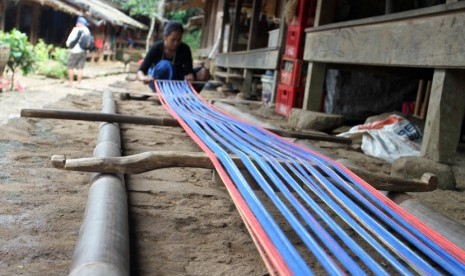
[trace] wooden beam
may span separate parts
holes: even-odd
[[[366,25],[370,25],[384,23],[396,21],[409,20],[421,17],[425,17],[443,14],[448,13],[452,13],[459,12],[465,8],[465,2],[461,1],[456,1],[456,3],[445,4],[439,5],[435,5],[430,7],[410,10],[402,12],[397,12],[393,14],[376,16],[361,19],[351,20],[334,23],[328,22],[324,24],[314,25],[314,27],[307,28],[305,32],[312,32],[329,30],[334,29],[340,29],[348,27],[352,27]],[[326,5],[332,1],[336,0],[324,0],[322,4]],[[322,8],[322,12],[326,12],[326,10],[331,9],[331,5],[326,8]]]
[[[273,48],[254,49],[256,50],[227,53],[222,53],[217,55],[215,59],[215,64],[217,67],[236,68],[259,69],[266,69],[273,70],[277,69],[280,55],[278,47],[271,47]]]
[[[173,152],[175,151],[161,152],[150,151],[129,156],[119,157],[99,157],[72,159],[68,159],[63,155],[54,155],[51,160],[52,166],[59,169],[78,171],[106,173],[129,174],[136,174],[158,169],[174,167],[185,167],[211,169],[215,168],[208,155],[203,152]],[[436,189],[437,185],[437,179],[434,175],[428,174],[423,176],[421,180],[407,180],[400,178],[375,174],[359,168],[353,168],[353,171],[377,189],[388,191],[408,191],[412,192],[429,191]],[[233,161],[240,170],[246,168],[238,156],[231,156]],[[281,164],[286,167],[286,162],[282,160]]]
[[[455,163],[455,155],[459,141],[462,123],[465,107],[465,70],[436,69],[433,78],[432,87],[426,120],[421,152],[426,157],[434,161],[441,163],[451,164]]]
[[[404,18],[393,21],[364,25],[323,30],[308,29],[306,35],[304,59],[311,62],[334,63],[361,64],[370,65],[451,68],[465,68],[465,44],[463,39],[465,35],[465,7],[450,13],[448,12],[430,15],[426,17]]]

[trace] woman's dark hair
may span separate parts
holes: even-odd
[[[164,36],[168,36],[173,32],[178,32],[182,33],[184,32],[183,25],[179,22],[173,21],[169,21],[164,28],[163,34]]]

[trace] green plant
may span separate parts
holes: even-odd
[[[37,63],[36,70],[37,74],[46,76],[47,77],[60,79],[66,77],[67,69],[66,65],[67,65],[68,54],[67,49],[56,47],[52,45],[48,45],[41,40],[34,46],[34,48]]]
[[[37,71],[36,69],[37,74],[42,75],[43,75],[49,78],[62,79],[66,77],[67,73],[67,67],[63,64],[58,61],[52,60],[49,60],[42,62],[37,66]]]
[[[55,47],[51,53],[51,55],[52,59],[57,61],[66,66],[68,61],[68,50],[64,48]]]
[[[0,44],[5,44],[10,46],[10,52],[9,59],[7,63],[7,67],[11,70],[12,76],[10,86],[10,90],[13,90],[15,73],[19,67],[25,76],[26,75],[34,71],[34,65],[35,59],[34,55],[33,46],[28,42],[28,38],[26,34],[22,33],[15,29],[8,33],[0,32]]]
[[[39,39],[38,43],[34,46],[34,50],[35,58],[36,62],[42,62],[46,61],[50,59],[50,54],[54,46],[46,44],[42,39]]]
[[[189,32],[185,32],[183,35],[183,42],[190,46],[190,47],[192,51],[192,55],[195,56],[197,51],[200,47],[200,41],[201,31],[199,30],[194,30],[196,31]]]

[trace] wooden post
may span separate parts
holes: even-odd
[[[455,154],[457,149],[465,107],[465,71],[454,69],[436,69],[434,73],[432,85],[431,96],[429,100],[429,109],[427,114],[422,147],[422,155],[432,160],[440,163],[453,164],[455,160]]]
[[[333,22],[336,2],[336,0],[318,0],[316,9],[316,13],[315,17],[314,26],[315,27],[327,24]]]
[[[253,0],[253,10],[250,29],[249,30],[247,49],[249,51],[255,49],[256,43],[256,35],[258,30],[258,26],[259,18],[261,10],[261,0]],[[244,78],[242,87],[242,91],[246,99],[250,98],[252,90],[253,74],[253,69],[244,69]]]
[[[326,64],[321,63],[309,62],[308,65],[307,77],[306,81],[305,92],[303,103],[303,109],[313,111],[320,111],[323,98],[323,90],[325,78],[326,68]]]
[[[306,84],[304,92],[303,109],[314,111],[320,111],[321,105],[323,98],[323,90],[325,78],[326,68],[326,64],[322,63],[309,62],[308,65]],[[320,26],[326,24],[333,22],[334,16],[335,7],[336,3],[335,0],[318,0],[316,10],[315,20],[314,23],[314,27]]]
[[[279,30],[278,45],[280,48],[280,54],[284,53],[285,44],[287,32],[287,24],[285,24],[285,15],[284,8],[282,8],[282,10],[280,16],[280,25]],[[286,0],[281,0],[281,7],[284,7],[285,7],[286,3]]]
[[[15,27],[18,31],[20,28],[21,12],[23,5],[22,1],[21,3],[20,1],[17,5],[16,10],[16,16]]]
[[[221,25],[220,34],[220,39],[218,49],[218,53],[222,53],[223,51],[223,45],[224,41],[226,24],[230,24],[231,20],[230,21],[229,10],[229,1],[227,0],[222,0],[224,6],[223,7],[223,17]]]
[[[41,6],[37,3],[33,3],[32,6],[32,24],[29,36],[29,40],[32,44],[36,44],[39,38],[40,22],[41,10]]]
[[[392,0],[385,0],[385,14],[389,14],[393,13],[394,9],[394,5]]]
[[[7,0],[0,0],[0,31],[4,31],[5,17],[6,1]]]
[[[255,37],[258,31],[258,25],[261,9],[261,0],[254,0],[253,3],[253,9],[250,28],[249,30],[248,39],[247,50],[249,51],[253,49],[255,49],[256,45],[256,37]]]
[[[237,0],[235,6],[234,22],[231,25],[230,41],[228,52],[232,52],[236,50],[237,46],[238,37],[239,31],[240,18],[241,14],[243,0]]]

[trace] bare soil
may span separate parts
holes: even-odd
[[[102,91],[117,83],[122,88],[135,92],[148,92],[147,88],[138,83],[129,83],[125,81],[127,74],[115,74],[108,76],[88,78],[78,87],[65,87],[64,82],[33,76],[19,78],[26,86],[26,92],[0,92],[0,201],[0,270],[2,275],[62,275],[67,273],[71,265],[75,245],[86,204],[90,180],[90,173],[57,170],[50,165],[50,156],[63,153],[69,158],[90,157],[96,144],[99,124],[95,122],[18,118],[20,108],[36,108],[43,107],[68,110],[99,111],[101,107]],[[153,171],[126,177],[132,238],[131,253],[131,267],[133,275],[266,275],[267,271],[226,189],[212,181],[212,171],[204,169],[173,168]],[[181,128],[121,124],[124,155],[160,150],[177,151],[196,151],[200,150]],[[465,222],[465,195],[461,187],[465,187],[464,177],[458,177],[459,191],[437,191],[412,195],[419,197],[428,204],[461,222]],[[364,155],[354,148],[327,142],[315,142],[315,145],[351,160],[373,171],[389,172],[389,165],[379,160]],[[147,116],[169,116],[163,108],[150,99],[144,101],[122,100],[115,94],[119,113]],[[286,124],[282,117],[268,116],[268,120],[281,124]],[[465,160],[461,156],[457,166],[461,167]]]

